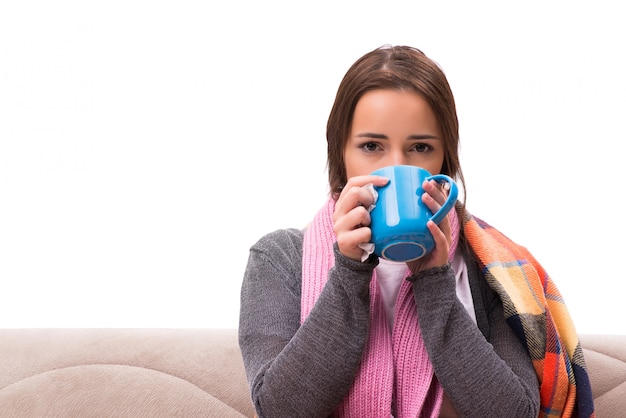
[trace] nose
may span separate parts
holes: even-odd
[[[408,160],[406,155],[403,151],[399,150],[401,151],[394,151],[390,156],[391,164],[389,165],[406,165],[408,164]]]

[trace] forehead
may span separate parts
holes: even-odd
[[[426,131],[439,137],[439,123],[428,102],[421,96],[413,91],[407,90],[377,89],[365,93],[356,104],[351,123],[351,131],[355,129],[376,129],[400,133],[407,130]]]

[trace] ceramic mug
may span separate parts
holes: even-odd
[[[435,245],[433,237],[427,227],[427,223],[430,219],[438,225],[454,206],[458,195],[458,189],[456,184],[449,176],[442,174],[432,175],[426,170],[420,167],[405,165],[397,165],[380,168],[370,174],[388,178],[389,182],[385,186],[375,187],[378,197],[374,207],[371,212],[371,241],[374,245],[374,254],[388,260],[405,262],[419,259],[433,250]],[[434,215],[423,202],[421,198],[424,192],[422,185],[425,180],[434,180],[438,182],[446,182],[450,185],[447,200]]]

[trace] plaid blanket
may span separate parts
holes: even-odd
[[[498,293],[503,303],[506,320],[526,347],[532,359],[540,383],[541,417],[595,417],[591,388],[580,343],[572,321],[561,294],[549,276],[529,252],[480,219],[467,214],[463,222],[464,233],[469,244],[478,257],[485,277],[490,286]]]

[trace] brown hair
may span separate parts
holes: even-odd
[[[444,159],[441,173],[445,174],[460,182],[463,190],[465,185],[458,154],[459,143],[458,122],[454,98],[446,77],[439,66],[418,49],[406,46],[383,46],[372,51],[359,58],[349,69],[340,84],[327,124],[327,160],[330,190],[332,195],[337,196],[347,181],[344,159],[344,152],[350,130],[356,104],[366,92],[378,89],[407,89],[416,92],[428,102],[435,115],[443,136],[444,152]]]

